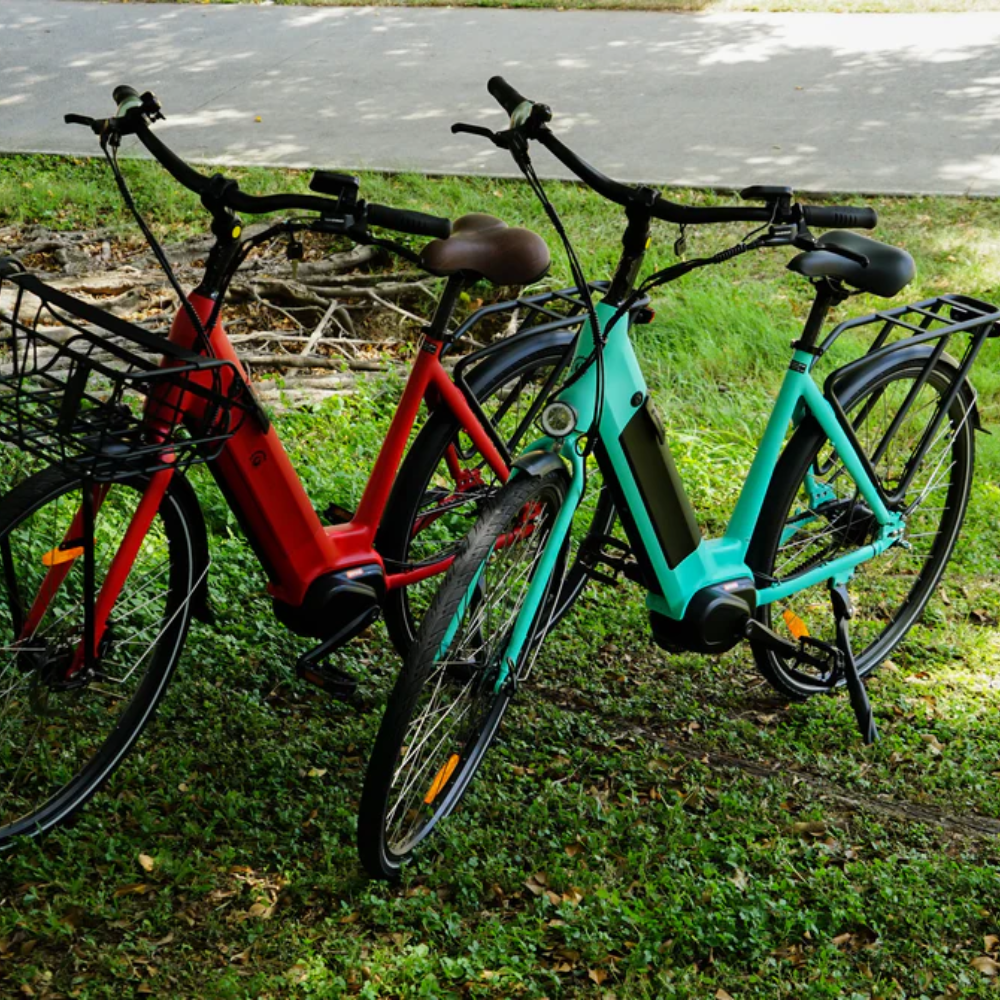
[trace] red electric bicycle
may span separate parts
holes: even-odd
[[[409,646],[435,580],[451,563],[458,544],[488,496],[508,478],[511,457],[566,363],[584,308],[577,290],[539,294],[485,309],[484,316],[516,308],[535,319],[528,330],[457,362],[450,378],[440,359],[481,315],[449,330],[461,290],[476,279],[521,286],[541,278],[550,260],[541,238],[483,215],[456,221],[364,203],[355,178],[320,172],[311,181],[315,195],[249,196],[220,174],[208,178],[177,157],[148,128],[162,114],[154,96],[119,86],[114,118],[66,117],[98,133],[120,190],[181,299],[167,340],[45,284],[13,261],[0,261],[0,316],[6,335],[0,360],[0,438],[49,463],[0,499],[0,845],[51,828],[80,807],[119,764],[151,716],[178,661],[192,616],[209,622],[207,531],[186,468],[206,462],[267,575],[275,614],[292,631],[317,642],[296,664],[299,675],[336,695],[348,694],[356,681],[323,662],[328,653],[357,636],[384,610],[392,639],[402,650]],[[333,507],[325,520],[314,510],[218,319],[231,277],[253,246],[306,231],[333,234],[400,253],[447,280],[358,508],[352,513]],[[199,288],[185,297],[129,193],[117,163],[117,146],[124,135],[135,135],[176,180],[199,195],[210,215],[215,239]],[[248,237],[237,213],[261,214],[280,211],[305,213]],[[409,248],[372,235],[369,225],[437,238],[416,255]],[[573,563],[558,599],[564,611],[586,583],[584,567]],[[595,510],[593,530],[606,533],[615,514],[608,500]],[[402,460],[423,401],[432,414]]]

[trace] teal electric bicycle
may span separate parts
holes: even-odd
[[[645,587],[653,637],[664,649],[720,653],[746,639],[765,678],[785,695],[799,700],[846,685],[865,741],[877,738],[864,680],[895,647],[920,615],[944,571],[962,524],[973,474],[977,400],[967,375],[986,338],[999,332],[1000,311],[967,296],[948,295],[841,323],[823,337],[824,322],[832,306],[858,291],[894,297],[916,274],[907,252],[846,230],[876,226],[873,209],[798,205],[789,187],[752,187],[740,193],[752,206],[695,208],[673,204],[652,188],[616,183],[574,154],[549,130],[550,109],[526,100],[499,77],[488,88],[511,117],[509,129],[497,133],[472,125],[452,128],[485,136],[510,152],[541,200],[566,247],[578,288],[588,287],[565,232],[533,169],[527,149],[536,140],[596,192],[626,209],[620,263],[564,366],[562,389],[539,415],[540,437],[517,459],[511,481],[484,508],[430,608],[388,703],[370,761],[359,813],[359,852],[372,876],[393,877],[406,857],[458,803],[493,739],[510,700],[529,673],[555,607],[571,524],[585,492],[588,456],[595,458],[628,540],[592,533],[583,543],[582,560],[599,580],[622,574]],[[629,310],[638,297],[693,270],[768,246],[799,249],[787,267],[813,282],[815,298],[725,535],[703,538],[629,340]],[[757,225],[740,243],[711,257],[683,260],[638,282],[653,219],[686,225],[737,221]],[[868,349],[817,384],[814,366],[849,329]],[[841,228],[816,238],[808,227]]]

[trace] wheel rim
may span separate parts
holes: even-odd
[[[502,485],[465,432],[460,432],[449,446],[453,451],[442,454],[427,483],[410,525],[405,561],[411,567],[436,563],[455,555],[461,542],[483,510],[485,504]],[[530,433],[530,427],[522,427],[531,407],[561,356],[546,356],[543,365],[532,359],[522,370],[487,394],[480,403],[497,434],[514,454]],[[411,642],[438,588],[440,577],[433,576],[425,581],[419,581],[406,587],[403,595],[411,625]],[[449,461],[459,464],[461,471],[458,479]]]
[[[431,664],[411,712],[392,778],[384,820],[385,840],[390,856],[400,857],[409,853],[458,802],[477,768],[504,713],[512,691],[510,680],[497,689],[501,658],[548,537],[554,513],[551,495],[533,500],[512,515],[496,536],[503,542],[495,546],[480,567],[456,613],[451,630]]]
[[[918,616],[941,575],[960,526],[968,484],[967,442],[972,405],[957,397],[897,507],[905,518],[904,545],[896,544],[885,555],[860,565],[848,586],[856,610],[851,623],[852,644],[861,673],[871,671],[899,641]],[[786,580],[826,559],[872,541],[878,526],[828,442],[822,446],[797,491],[771,563],[770,577]],[[920,390],[913,405],[874,466],[888,496],[895,494],[910,461],[952,381],[940,375],[931,378]],[[863,452],[873,458],[921,369],[897,373],[876,385],[849,408],[855,427]],[[830,643],[836,636],[827,584],[818,584],[762,610],[762,619],[784,637],[796,640],[804,633]],[[830,677],[775,656],[774,659],[787,681],[809,692],[828,687]]]
[[[68,680],[66,675],[83,635],[83,556],[77,556],[35,630],[17,642],[16,619],[34,599],[46,571],[41,555],[57,551],[81,503],[81,489],[70,485],[49,496],[19,517],[2,536],[3,569],[0,573],[0,837],[34,832],[57,822],[96,787],[117,763],[143,724],[156,696],[149,688],[162,664],[157,652],[177,643],[184,629],[170,642],[161,642],[184,606],[176,598],[179,584],[163,519],[156,517],[109,619],[109,628],[92,676],[81,671]],[[95,573],[98,589],[140,497],[139,490],[120,484],[111,488],[95,521]]]

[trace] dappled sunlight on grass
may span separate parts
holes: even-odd
[[[70,827],[4,855],[0,884],[0,972],[22,996],[72,992],[85,1000],[140,994],[246,996],[543,998],[559,996],[788,998],[995,997],[993,982],[970,965],[1000,928],[1000,781],[1000,436],[977,435],[978,473],[966,526],[938,596],[870,684],[882,742],[864,748],[844,692],[793,705],[764,685],[744,647],[714,659],[655,648],[638,586],[591,587],[545,645],[470,796],[421,852],[397,887],[365,883],[354,855],[355,815],[367,754],[399,663],[380,626],[334,656],[361,684],[354,704],[335,703],[294,679],[293,664],[306,645],[273,620],[265,577],[205,469],[191,471],[210,533],[213,627],[197,624],[158,720],[111,783]],[[637,345],[683,478],[708,529],[724,527],[808,302],[808,286],[781,270],[788,255],[761,253],[656,294],[657,320],[637,335]],[[351,393],[311,410],[278,412],[274,420],[316,506],[356,503],[399,393],[399,379],[360,379]],[[878,199],[883,237],[912,249],[922,265],[910,299],[944,288],[984,295],[995,281],[1000,215],[996,202]],[[0,159],[0,199],[18,224],[38,219],[57,227],[122,226],[106,177],[97,164]],[[545,221],[520,184],[367,174],[361,190],[373,200],[456,215],[485,207],[546,234]],[[574,185],[551,185],[587,267],[607,274],[620,236],[621,216]],[[172,237],[205,231],[203,212],[193,199],[168,196],[149,165],[129,164],[140,200]],[[1000,419],[1000,343],[985,348],[975,376],[987,428]],[[307,178],[290,172],[243,171],[248,190],[304,189]],[[732,244],[742,233],[733,227],[690,233],[696,254]],[[670,263],[673,231],[658,228],[650,268]],[[847,302],[838,320],[884,304],[870,297]],[[864,350],[863,338],[843,338],[838,363]],[[678,192],[685,203],[718,204],[718,194]],[[552,283],[566,281],[565,262],[556,254]]]

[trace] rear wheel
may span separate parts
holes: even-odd
[[[851,622],[852,645],[861,675],[869,674],[900,642],[926,606],[953,550],[968,502],[974,463],[972,399],[962,392],[954,399],[902,498],[894,506],[906,516],[904,541],[858,567],[847,586],[856,610]],[[878,531],[874,518],[816,421],[810,417],[795,431],[776,470],[747,557],[748,566],[761,578],[787,580],[833,557],[869,543]],[[872,459],[925,368],[923,361],[902,360],[862,383],[842,402],[864,452]],[[896,494],[924,436],[954,383],[955,371],[941,363],[933,369],[873,466],[888,496]],[[827,642],[835,642],[835,625],[827,583],[820,583],[758,610],[757,618],[793,642],[804,632]],[[758,667],[767,680],[784,695],[800,700],[829,689],[829,677],[768,651],[754,652]]]
[[[565,498],[567,476],[559,470],[542,477],[519,477],[498,494],[469,535],[426,616],[418,638],[390,695],[367,769],[358,822],[358,848],[363,865],[372,877],[395,878],[404,860],[456,806],[476,772],[497,731],[515,688],[530,670],[534,649],[541,640],[538,630],[552,612],[560,568],[558,564],[518,661],[502,680],[503,657],[556,516]]]
[[[119,764],[152,715],[179,657],[189,624],[189,597],[195,585],[192,532],[183,505],[168,491],[115,604],[92,671],[69,672],[84,629],[84,574],[83,539],[71,539],[70,527],[81,507],[83,484],[60,469],[50,468],[29,478],[0,500],[0,847],[19,836],[37,834],[65,820],[91,796]],[[106,491],[94,521],[95,581],[98,592],[141,496],[144,479],[87,490]],[[54,566],[64,567],[72,563],[34,628],[26,631],[39,590]]]

